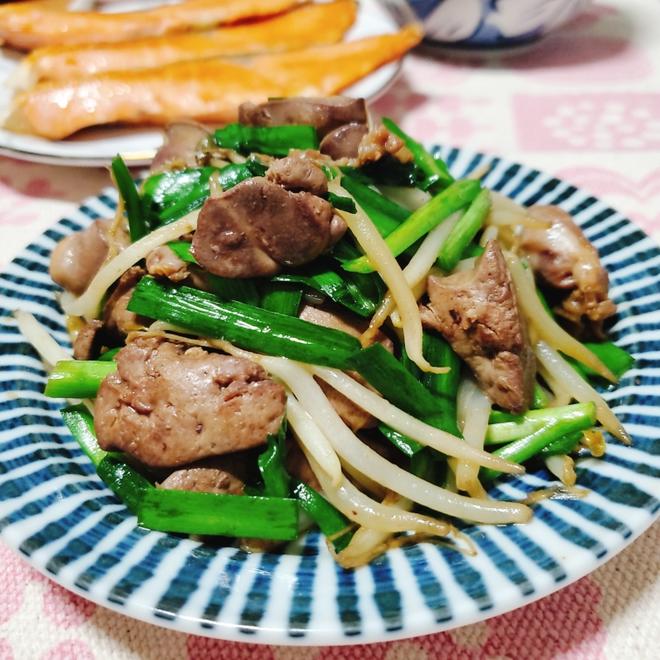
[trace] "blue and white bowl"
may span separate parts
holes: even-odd
[[[465,47],[504,47],[526,43],[536,39],[566,22],[586,8],[590,0],[411,0],[410,4],[424,24],[427,39],[441,44]]]
[[[633,438],[632,447],[610,442],[604,458],[581,457],[577,463],[577,485],[586,495],[576,499],[549,498],[536,503],[531,523],[510,526],[464,525],[462,530],[478,552],[472,557],[440,544],[421,543],[391,550],[357,571],[339,568],[317,531],[277,552],[250,555],[238,548],[144,529],[99,478],[61,421],[60,402],[42,395],[46,376],[41,360],[19,332],[11,310],[21,309],[34,314],[60,344],[68,345],[66,326],[48,270],[50,251],[62,237],[116,211],[117,193],[110,188],[87,200],[80,209],[45,232],[0,272],[0,538],[50,579],[92,601],[132,617],[179,631],[251,643],[318,645],[367,643],[427,634],[475,622],[520,607],[571,583],[610,559],[658,519],[660,503],[660,248],[622,215],[571,183],[503,159],[444,146],[436,151],[457,178],[485,167],[484,185],[525,205],[557,204],[572,215],[596,247],[610,276],[610,292],[619,309],[610,337],[634,356],[637,362],[614,389],[602,393]],[[535,490],[557,486],[543,468],[531,468],[524,476],[503,478],[490,492],[497,499],[522,500]]]

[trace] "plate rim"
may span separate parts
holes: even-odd
[[[283,640],[277,632],[270,638],[270,632],[259,631],[259,636],[253,637],[241,632],[237,624],[225,624],[219,621],[212,629],[195,625],[195,619],[184,617],[174,620],[185,625],[174,625],[166,618],[157,619],[136,609],[129,614],[123,606],[84,590],[73,583],[63,584],[43,567],[34,564],[13,545],[9,543],[4,531],[0,532],[0,538],[13,553],[44,577],[80,597],[97,605],[133,620],[183,634],[236,643],[241,643],[261,646],[306,647],[312,648],[361,646],[403,641],[423,636],[442,633],[490,620],[530,605],[572,585],[600,568],[629,547],[659,521],[660,517],[657,513],[655,518],[650,520],[648,525],[628,537],[620,548],[596,560],[596,564],[587,568],[580,574],[576,574],[559,583],[555,583],[550,590],[537,593],[520,603],[510,606],[496,607],[483,616],[476,614],[472,617],[467,617],[458,623],[439,623],[432,629],[422,626],[417,630],[388,632],[381,636],[362,633],[355,637],[346,636],[310,642],[306,636],[296,637],[289,635]],[[211,633],[218,630],[231,633],[227,635],[219,635]]]

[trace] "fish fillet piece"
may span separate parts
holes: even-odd
[[[384,64],[398,59],[420,42],[423,36],[423,30],[419,24],[410,24],[395,33],[380,35],[334,45],[311,48],[299,53],[294,52],[256,56],[250,59],[251,66],[272,79],[279,81],[286,86],[297,83],[298,87],[295,95],[304,96],[325,96],[332,95],[356,82]]]
[[[50,45],[118,42],[197,29],[206,29],[222,24],[232,23],[244,19],[262,17],[277,14],[299,4],[303,0],[187,0],[179,4],[162,6],[141,11],[121,13],[71,12],[59,7],[57,3],[39,2],[17,2],[0,6],[0,43],[22,50],[27,50]]]
[[[242,63],[220,58],[179,63],[160,68],[143,69],[126,72],[111,72],[65,82],[47,81],[16,95],[9,115],[5,121],[5,128],[20,133],[28,133],[51,139],[62,139],[86,127],[111,123],[144,124],[164,124],[183,118],[189,118],[204,122],[223,123],[237,120],[237,106],[246,101],[261,103],[272,97],[297,96],[322,96],[335,94],[384,64],[399,58],[418,43],[422,34],[418,25],[411,25],[396,33],[371,37],[351,42],[307,49],[288,54],[258,56]]]
[[[65,80],[104,72],[163,66],[176,62],[215,57],[298,50],[313,45],[337,43],[354,22],[356,15],[356,0],[337,0],[329,3],[305,5],[268,19],[213,30],[147,38],[114,44],[53,46],[38,49],[29,54],[22,62],[20,80],[31,83],[42,80]]]
[[[120,122],[131,124],[164,124],[184,118],[193,118],[203,121],[230,121],[235,118],[237,106],[244,101],[262,102],[267,97],[284,95],[281,85],[252,69],[224,60],[187,62],[158,69],[145,69],[129,72],[113,72],[68,82],[46,82],[18,95],[11,111],[5,122],[5,127],[18,133],[29,133],[52,139],[62,139],[85,127]]]

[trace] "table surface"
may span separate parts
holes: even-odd
[[[486,57],[468,53],[423,52],[407,58],[397,82],[375,103],[374,110],[400,121],[404,128],[426,143],[445,143],[498,154],[539,168],[585,188],[625,214],[660,240],[660,1],[610,0],[596,5],[561,30],[534,45]],[[417,639],[365,647],[317,648],[267,647],[224,642],[168,631],[127,618],[76,597],[34,571],[0,543],[0,660],[185,659],[309,660],[355,658],[393,660],[437,658],[491,659],[500,658],[633,659],[656,658],[660,642],[660,579],[660,525],[655,525],[623,552],[592,574],[548,597],[519,610],[470,626]],[[32,239],[110,181],[105,170],[44,166],[0,157],[0,267]]]

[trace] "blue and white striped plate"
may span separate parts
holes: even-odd
[[[580,500],[546,500],[536,506],[532,524],[515,526],[469,526],[464,529],[479,550],[476,557],[467,557],[443,546],[425,543],[391,551],[361,570],[345,571],[336,565],[316,532],[279,554],[254,554],[142,529],[99,479],[62,424],[57,403],[42,396],[45,374],[38,357],[19,334],[10,311],[19,308],[32,312],[63,345],[69,342],[47,270],[50,251],[61,237],[114,210],[116,197],[111,189],[88,201],[72,216],[62,220],[21,253],[0,277],[0,537],[49,578],[89,599],[133,617],[186,632],[235,640],[281,644],[336,644],[379,641],[424,634],[473,622],[504,612],[548,594],[593,570],[641,534],[656,519],[660,494],[660,249],[628,220],[593,197],[563,181],[503,160],[442,148],[456,177],[486,163],[492,166],[484,182],[524,204],[557,203],[572,214],[598,248],[611,277],[611,292],[620,309],[612,337],[636,357],[636,366],[625,375],[617,389],[604,394],[634,438],[634,446],[625,447],[612,441],[605,458],[580,460],[577,484],[591,491]],[[516,500],[551,483],[542,471],[504,480],[495,493]]]

